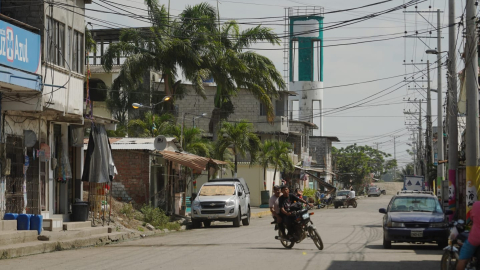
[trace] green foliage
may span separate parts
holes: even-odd
[[[174,230],[176,231],[180,230],[181,226],[179,223],[175,222],[170,222],[166,224],[165,228],[169,230],[174,231]]]
[[[291,147],[291,143],[275,140],[267,140],[260,144],[258,154],[256,157],[256,163],[262,166],[264,170],[264,181],[266,177],[266,170],[268,166],[273,166],[275,169],[274,180],[275,182],[276,172],[277,170],[281,171],[290,172],[294,170],[294,165],[289,155]]]
[[[162,228],[169,222],[169,217],[167,216],[166,215],[162,209],[150,206],[151,205],[142,205],[144,206],[140,209],[143,215],[143,221],[150,224],[155,227]]]
[[[202,138],[203,129],[195,128],[185,128],[183,136],[183,147],[185,151],[194,154],[205,157],[211,157],[213,150],[213,146],[211,142],[207,140]]]
[[[238,154],[245,158],[247,153],[250,155],[252,165],[255,161],[260,145],[260,141],[257,135],[253,131],[253,124],[246,121],[247,120],[243,120],[237,123],[222,122],[221,127],[218,132],[217,152],[223,153],[229,149],[232,151],[234,158],[235,162],[234,167],[234,172],[237,173],[237,162]]]
[[[154,115],[150,112],[146,112],[143,119],[134,119],[129,121],[128,127],[128,131],[129,137],[155,137],[159,135],[171,136],[175,137],[179,139],[180,133],[180,127],[174,124],[174,116],[170,114]]]
[[[315,189],[305,188],[303,191],[303,195],[309,198],[315,198],[316,189],[315,191]]]
[[[144,230],[144,228],[140,226],[138,226],[137,230],[143,232]]]
[[[339,180],[348,186],[350,186],[350,180],[352,180],[352,185],[360,185],[366,176],[370,173],[374,173],[377,178],[384,174],[389,170],[397,166],[396,160],[384,160],[391,155],[367,146],[358,146],[356,144],[338,149],[333,146],[332,153],[333,163],[339,173]]]
[[[124,214],[127,218],[132,219],[135,217],[135,210],[132,204],[130,203],[125,203],[127,204],[123,204],[122,208],[120,210],[121,213]]]

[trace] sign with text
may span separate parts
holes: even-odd
[[[33,73],[37,73],[40,66],[41,46],[41,40],[40,35],[33,33],[29,31],[0,20],[0,64]]]

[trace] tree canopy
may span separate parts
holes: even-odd
[[[350,180],[352,180],[351,184],[356,185],[361,184],[365,177],[374,172],[374,176],[378,178],[389,170],[397,166],[397,163],[395,159],[388,159],[391,155],[368,146],[358,146],[357,143],[346,147],[338,149],[333,146],[332,150],[333,166],[338,180],[346,184],[350,184]]]

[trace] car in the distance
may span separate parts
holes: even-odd
[[[212,221],[232,221],[234,227],[240,227],[240,222],[245,226],[250,225],[250,195],[248,189],[243,186],[246,185],[245,180],[235,181],[232,179],[226,179],[223,181],[208,182],[204,184],[196,195],[192,202],[191,213],[193,227],[196,228],[201,227],[201,222],[206,227],[210,227]]]
[[[341,190],[337,192],[335,198],[333,202],[335,208],[341,207],[344,206],[344,202],[346,201],[347,197],[348,195],[349,197],[350,191],[348,190]]]
[[[375,186],[372,186],[371,188],[370,186],[367,193],[368,197],[375,196],[379,197],[381,195],[382,191],[380,190],[381,189]]]
[[[449,233],[448,222],[445,215],[450,213],[450,211],[444,212],[436,196],[429,192],[407,191],[401,191],[392,198],[387,208],[380,208],[379,212],[384,214],[383,221],[383,247],[387,249],[391,248],[392,242],[399,243],[403,242],[412,243],[437,243],[438,247],[442,248],[448,245],[448,237]]]

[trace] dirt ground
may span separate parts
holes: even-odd
[[[403,182],[378,182],[380,183],[376,183],[376,184],[379,188],[383,190],[385,189],[388,196],[389,195],[394,195],[403,188]]]

